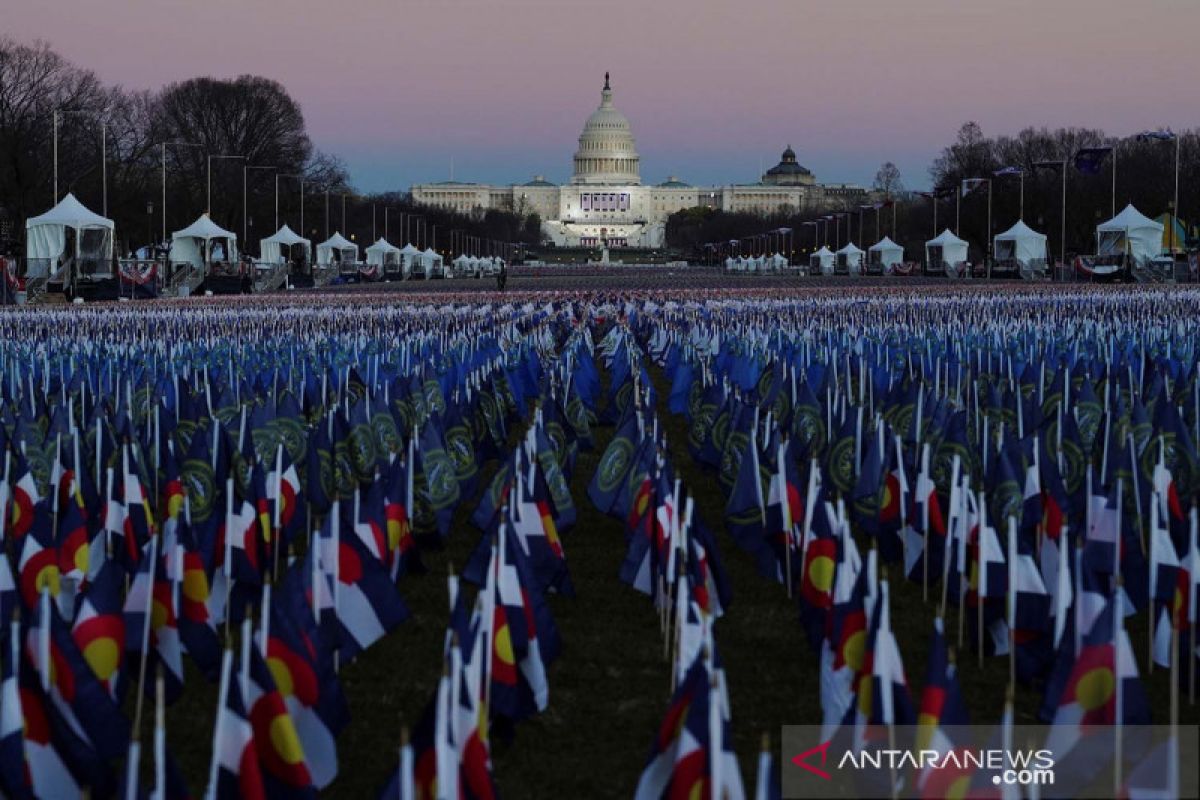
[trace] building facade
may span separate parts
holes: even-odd
[[[829,186],[818,184],[810,171],[798,163],[795,153],[789,145],[778,164],[763,174],[759,183],[695,187],[673,176],[656,185],[642,185],[639,156],[629,120],[614,106],[607,72],[599,106],[585,121],[573,159],[573,174],[568,184],[557,185],[538,176],[526,183],[508,186],[452,181],[413,185],[411,192],[415,203],[478,216],[493,208],[524,214],[537,213],[542,221],[542,238],[560,247],[590,247],[594,246],[660,248],[665,244],[665,223],[672,214],[685,209],[699,207],[765,215],[783,211],[799,212],[808,209],[853,208],[867,200],[865,189],[845,184]]]

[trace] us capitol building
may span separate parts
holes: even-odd
[[[780,162],[762,175],[759,183],[696,187],[673,177],[655,186],[641,184],[640,160],[629,121],[615,106],[607,72],[599,106],[588,118],[579,137],[570,184],[559,186],[538,176],[526,184],[503,186],[454,181],[418,184],[410,188],[414,203],[478,215],[495,208],[525,215],[536,212],[542,220],[542,237],[560,247],[593,247],[605,242],[612,247],[660,248],[664,245],[666,220],[679,210],[701,206],[733,212],[767,214],[787,210],[854,208],[867,199],[867,191],[854,185],[819,185],[810,171],[798,163],[790,146],[783,152]]]

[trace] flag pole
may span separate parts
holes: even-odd
[[[1195,705],[1195,684],[1196,616],[1195,605],[1197,597],[1195,579],[1190,579],[1188,589],[1189,596],[1188,600],[1189,632],[1188,661],[1187,667],[1189,678],[1189,705]],[[1200,515],[1194,503],[1190,513],[1190,535],[1189,552],[1195,553],[1197,545],[1197,531],[1200,521]]]
[[[1114,592],[1112,601],[1116,606],[1113,613],[1113,657],[1115,718],[1113,727],[1114,733],[1113,782],[1114,796],[1119,796],[1121,787],[1122,765],[1122,744],[1123,704],[1122,677],[1120,667],[1120,656],[1124,613],[1120,603],[1123,583],[1122,575],[1118,571],[1114,576]],[[1118,529],[1118,545],[1120,535]],[[1120,485],[1118,482],[1118,494]],[[1118,519],[1120,513],[1118,508]]]
[[[1060,263],[1065,265],[1065,246],[1066,206],[1066,186],[1067,160],[1065,157],[1062,163],[1062,184],[1061,207],[1061,231],[1060,254]]]
[[[986,493],[980,489],[978,502],[980,518],[979,538],[977,544],[977,568],[978,572],[976,581],[978,665],[982,668],[984,661],[984,619],[983,608],[985,600],[986,586],[986,564],[984,558],[984,537],[987,524],[986,508]]]
[[[166,798],[166,742],[165,719],[165,689],[161,661],[156,668],[155,695],[156,700],[155,717],[155,725],[153,745],[154,763],[154,783],[153,798]]]
[[[1015,517],[1011,515],[1008,518],[1008,540],[1007,544],[1008,566],[1008,622],[1010,687],[1015,691],[1015,655],[1016,639],[1015,634],[1017,591],[1017,572],[1016,568],[1017,552],[1017,525]]]

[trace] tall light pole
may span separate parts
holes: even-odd
[[[1171,206],[1170,222],[1171,228],[1169,246],[1173,259],[1176,247],[1176,223],[1178,219],[1178,207],[1180,148],[1181,137],[1168,129],[1162,129],[1155,131],[1145,131],[1137,136],[1140,141],[1154,140],[1159,141],[1175,141],[1174,186],[1174,196]]]
[[[1041,167],[1061,170],[1061,210],[1060,233],[1061,238],[1060,247],[1060,264],[1065,265],[1065,235],[1066,213],[1066,179],[1069,160],[1068,155],[1064,155],[1063,159],[1055,161],[1041,161],[1034,164],[1035,168]]]
[[[247,247],[248,235],[248,228],[247,224],[248,216],[247,189],[247,178],[249,170],[277,170],[277,167],[268,165],[247,165],[243,166],[243,248]],[[278,176],[276,176],[275,187],[276,191],[275,200],[275,220],[276,230],[278,230]]]
[[[963,192],[968,191],[967,184],[971,183],[971,190],[981,182],[986,182],[988,187],[987,214],[987,229],[985,247],[986,258],[990,259],[992,243],[992,178],[972,178],[963,180],[962,191],[959,192],[960,198]]]
[[[246,157],[242,155],[210,154],[207,157],[206,188],[206,212],[211,218],[211,163],[213,159],[243,159]]]
[[[161,208],[162,242],[164,245],[167,240],[167,214],[166,191],[166,150],[168,145],[175,146],[184,146],[202,148],[202,144],[180,141],[160,142],[161,152]]]
[[[278,184],[279,178],[293,178],[298,179],[300,188],[300,202],[299,235],[305,237],[304,222],[304,198],[305,194],[304,189],[306,176],[303,174],[284,174],[276,173],[276,230],[279,226],[278,217]]]
[[[59,116],[66,114],[76,114],[88,116],[90,112],[82,109],[64,109],[54,108],[52,114],[52,137],[53,183],[54,203],[57,204],[59,199],[58,162],[58,142]],[[107,121],[101,119],[101,163],[102,185],[102,215],[107,217],[107,166],[106,141]],[[105,113],[108,109],[101,109],[101,113]]]

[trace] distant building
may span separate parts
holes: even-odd
[[[502,209],[522,214],[537,213],[542,220],[542,237],[562,247],[586,247],[599,245],[660,248],[665,242],[665,222],[674,213],[687,208],[700,207],[766,215],[782,211],[844,207],[853,208],[867,199],[867,191],[854,185],[819,185],[810,170],[800,165],[790,144],[782,154],[780,162],[762,175],[759,183],[695,187],[673,176],[655,186],[641,184],[640,159],[628,119],[614,107],[607,73],[599,107],[586,120],[574,155],[573,176],[568,184],[559,186],[539,176],[524,184],[501,186],[454,181],[413,185],[411,192],[416,203],[480,216],[489,209]]]

